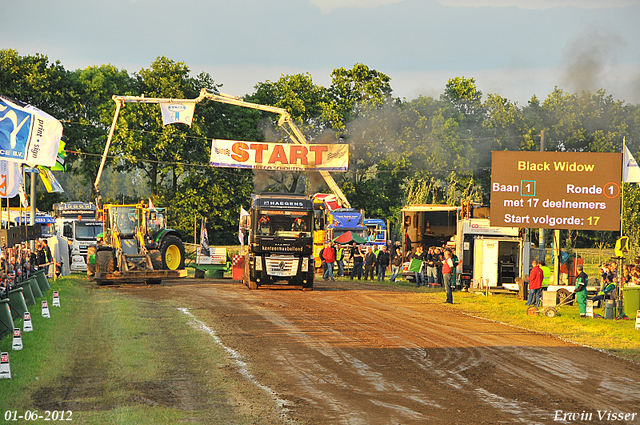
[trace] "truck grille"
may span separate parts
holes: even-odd
[[[266,263],[266,270],[268,275],[272,276],[289,277],[296,276],[298,269],[299,259],[294,257],[284,257],[274,256],[272,257],[268,257],[265,259]]]

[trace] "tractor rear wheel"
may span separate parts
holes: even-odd
[[[96,252],[96,263],[95,265],[96,269],[96,273],[113,273],[115,270],[115,260],[112,251],[108,250],[102,250]],[[100,284],[107,283],[108,281],[101,279],[96,283]]]
[[[184,245],[180,238],[176,236],[170,235],[163,239],[160,248],[160,252],[163,270],[179,270],[185,268],[185,250]]]
[[[149,257],[150,257],[153,268],[153,270],[162,270],[162,257],[160,251],[160,250],[155,249],[149,251]]]

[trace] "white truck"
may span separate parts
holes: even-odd
[[[96,216],[97,212],[96,206],[92,203],[76,201],[53,204],[53,214],[55,218],[55,230],[57,235],[65,238],[71,242],[70,271],[87,271],[87,249],[91,246],[95,246],[97,242],[97,235],[103,231],[102,221],[97,220]]]

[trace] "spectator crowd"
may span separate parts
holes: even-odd
[[[42,239],[35,242],[35,250],[31,250],[29,241],[9,248],[2,248],[0,251],[0,298],[7,298],[8,292],[16,288],[18,284],[28,279],[38,270],[44,268],[46,274],[49,274],[49,267],[51,264],[52,256],[46,239]]]

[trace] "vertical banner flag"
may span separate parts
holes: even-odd
[[[29,206],[27,195],[26,195],[24,187],[24,182],[21,182],[19,186],[19,194],[21,202],[23,208],[27,209]]]
[[[22,175],[20,171],[20,164],[4,160],[0,160],[0,198],[14,198],[19,192],[19,188],[22,182]]]
[[[627,147],[625,146],[624,154],[623,158],[623,182],[630,183],[640,183],[640,169],[635,159]]]
[[[42,167],[38,167],[40,176],[43,183],[48,193],[62,193],[65,191],[61,185],[57,180],[51,171],[47,168]]]
[[[206,225],[204,218],[203,218],[201,222],[201,244],[200,255],[205,256],[210,256],[211,254],[210,250],[207,230]]]
[[[161,109],[163,121],[163,126],[175,123],[183,123],[191,126],[192,121],[195,109],[195,101],[187,101],[183,100],[179,102],[159,103]]]
[[[55,165],[58,154],[59,144],[62,134],[62,124],[55,118],[37,108],[19,101],[0,95],[0,159],[13,162],[50,167]]]
[[[239,240],[242,246],[244,246],[244,236],[243,227],[247,227],[250,226],[249,219],[249,214],[242,206],[241,208],[239,226],[239,230],[238,234]]]

